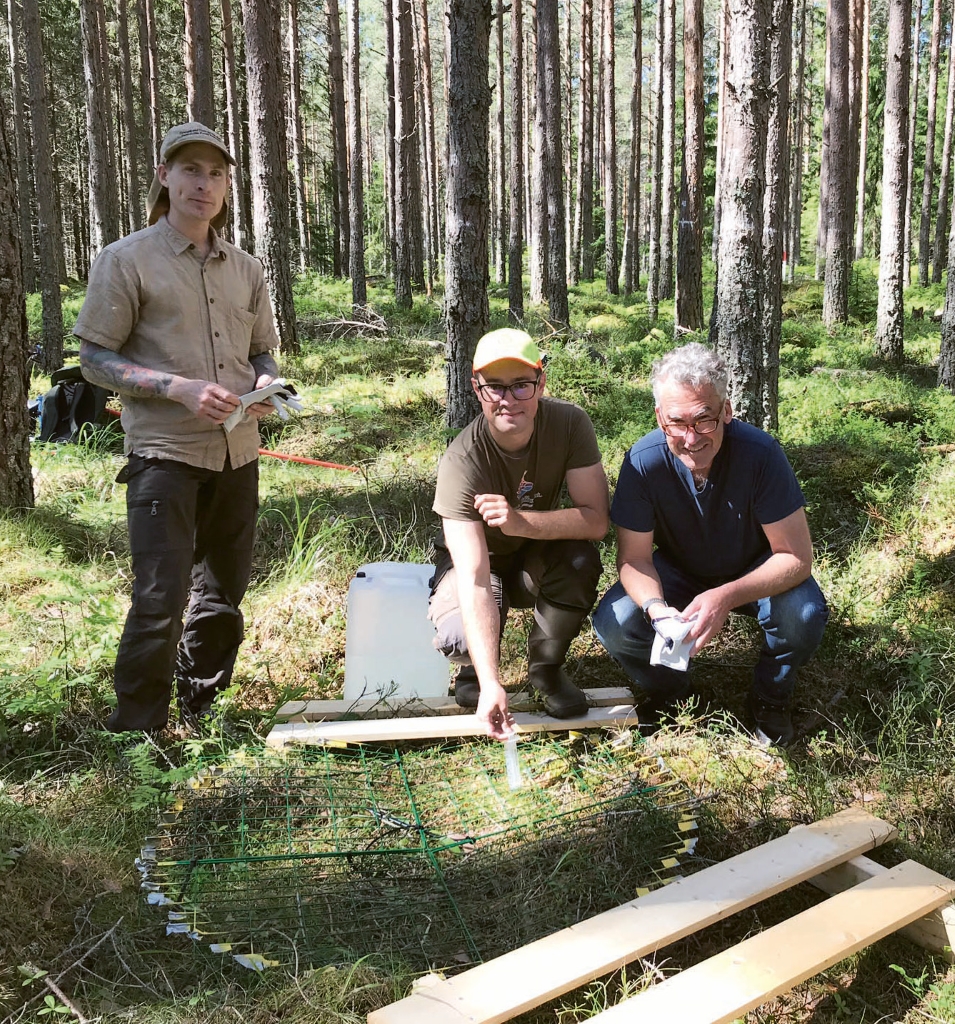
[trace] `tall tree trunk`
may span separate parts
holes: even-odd
[[[717,31],[718,41],[718,88],[716,155],[715,163],[716,175],[714,198],[712,253],[712,261],[717,264],[722,203],[721,196],[724,175],[724,115],[726,107],[726,93],[728,34],[729,30],[727,6],[729,0],[720,0]],[[711,334],[716,324],[716,316],[711,320]],[[718,291],[714,289],[714,310],[717,302]]]
[[[421,180],[423,195],[422,223],[425,270],[425,290],[428,297],[432,297],[434,280],[437,273],[431,229],[431,210],[434,204],[432,179],[430,173],[428,154],[427,117],[426,113],[424,80],[430,78],[430,67],[425,67],[421,44],[420,21],[417,11],[413,10],[412,15],[414,50],[418,84],[416,91],[418,129],[416,133],[419,166],[423,172]]]
[[[903,272],[903,287],[908,288],[911,282],[912,227],[914,196],[914,175],[915,143],[918,124],[918,108],[921,43],[921,29],[923,0],[915,0],[915,25],[911,47],[911,72],[906,183],[906,197],[904,221]]]
[[[858,186],[860,126],[863,52],[869,43],[863,43],[864,9],[867,5],[867,0],[848,0],[849,35],[848,40],[848,150],[849,165],[844,172],[846,184],[844,195],[845,217],[848,246],[846,259],[851,273],[854,235],[854,221],[856,206],[856,191]]]
[[[551,320],[559,324],[569,324],[568,295],[566,277],[566,251],[564,199],[561,177],[563,166],[561,141],[562,123],[561,108],[559,27],[556,4],[539,2],[537,7],[538,27],[537,65],[539,78],[543,81],[544,111],[544,131],[541,138],[544,154],[544,175],[547,227],[547,295]]]
[[[282,0],[242,0],[248,95],[251,168],[256,254],[263,263],[282,351],[287,354],[297,354],[299,349],[293,300],[289,244],[290,235],[287,124],[280,27],[282,19]]]
[[[428,21],[428,0],[421,0],[418,10],[418,29],[420,53],[419,70],[423,91],[423,116],[425,160],[424,165],[428,182],[429,203],[427,213],[428,231],[431,241],[431,251],[429,256],[435,276],[441,247],[440,191],[436,150],[435,116],[431,62],[430,31]]]
[[[420,172],[418,158],[411,6],[410,0],[395,0],[394,34],[395,38],[395,72],[396,94],[395,149],[396,162],[395,243],[396,260],[394,273],[396,302],[399,308],[410,308],[412,301],[412,283],[422,287],[424,283],[421,220]]]
[[[763,307],[763,209],[765,185],[765,161],[768,115],[768,78],[769,56],[766,37],[770,20],[770,0],[727,0],[727,16],[732,29],[728,37],[726,99],[723,166],[733,169],[733,185],[723,189],[718,262],[718,345],[730,371],[730,397],[736,416],[759,426],[762,421],[763,340],[762,335]]]
[[[790,154],[788,125],[792,47],[792,0],[773,0],[770,30],[770,66],[769,70],[770,102],[766,156],[766,189],[764,202],[763,265],[764,271],[762,380],[761,385],[762,427],[770,429],[778,428],[778,390],[782,313],[782,271],[785,230],[784,211],[788,194]]]
[[[848,176],[851,170],[849,133],[849,0],[829,0],[827,7],[827,52],[829,56],[829,101],[827,106],[828,120],[829,154],[825,191],[830,200],[826,207],[826,252],[823,320],[828,328],[848,322],[848,288],[850,272],[848,206],[839,199],[848,192]]]
[[[642,120],[642,0],[634,0],[633,9],[632,52],[632,63],[633,69],[630,106],[631,136],[628,165],[628,200],[625,224],[623,258],[624,290],[627,295],[639,289],[640,269],[640,194],[641,184],[640,175]]]
[[[801,257],[802,207],[802,172],[805,129],[804,106],[805,65],[807,44],[807,0],[799,0],[799,55],[792,99],[792,135],[793,141],[790,171],[790,196],[788,204],[789,215],[786,265],[790,284],[795,281],[795,273]]]
[[[25,292],[36,292],[35,249],[31,208],[32,183],[30,173],[29,146],[27,126],[25,97],[21,79],[19,21],[16,0],[8,0],[7,10],[8,14],[9,47],[11,90],[15,152],[15,174],[19,228],[22,282]]]
[[[301,49],[299,35],[298,0],[289,0],[289,8],[287,46],[289,73],[289,124],[291,139],[292,158],[291,162],[296,206],[296,217],[298,232],[299,266],[304,273],[310,263],[310,252],[308,210],[305,193],[303,128],[301,110]]]
[[[350,204],[350,261],[349,270],[352,283],[352,297],[353,309],[356,316],[362,315],[367,304],[364,250],[364,216],[362,150],[360,46],[359,29],[359,0],[347,0],[348,78],[348,147],[351,154],[349,187],[348,191]]]
[[[209,0],[184,0],[185,29],[184,40],[184,57],[188,120],[200,122],[210,127],[216,128],[215,103],[213,80],[213,66],[211,16]]]
[[[396,100],[395,67],[396,60],[395,45],[395,10],[396,0],[384,0],[385,54],[386,113],[385,156],[385,224],[387,243],[385,247],[386,267],[394,273],[397,258],[395,237],[396,155]]]
[[[886,58],[886,96],[884,120],[882,199],[879,285],[876,336],[876,350],[880,358],[900,366],[904,357],[903,340],[904,318],[903,294],[904,283],[904,223],[906,200],[906,171],[908,160],[908,119],[911,30],[911,0],[889,0]]]
[[[51,145],[51,130],[50,111],[43,68],[43,56],[40,19],[37,0],[22,0],[22,21],[32,130],[34,179],[38,216],[36,240],[39,260],[39,283],[42,301],[42,367],[49,373],[61,366],[63,361],[63,323],[58,256],[62,248],[60,223],[55,204],[55,185]]]
[[[473,354],[479,338],[486,332],[489,320],[488,287],[488,121],[490,105],[489,62],[490,4],[483,0],[448,0],[446,7],[448,27],[448,121],[449,153],[447,185],[445,307],[448,376],[447,423],[450,428],[463,428],[479,409],[471,384]]]
[[[523,15],[522,0],[511,0],[511,97],[512,129],[510,141],[510,219],[508,249],[508,299],[510,320],[514,323],[522,323],[524,316],[523,285],[523,222],[524,216],[523,201],[524,173],[523,148],[524,142],[523,63]]]
[[[228,144],[236,163],[232,170],[231,204],[233,232],[235,244],[250,251],[253,245],[246,205],[244,163],[244,148],[242,144],[240,105],[237,83],[235,43],[231,0],[221,0],[222,32]]]
[[[703,325],[702,265],[702,237],[705,104],[703,78],[703,0],[686,0],[684,7],[684,134],[678,230],[678,269],[676,277],[676,333],[699,331]]]
[[[945,122],[943,148],[939,177],[932,279],[933,283],[940,283],[948,257],[948,244],[950,187],[952,159],[953,117],[955,113],[955,44],[955,15],[953,15],[949,34],[948,73]]]
[[[331,108],[332,148],[331,172],[332,176],[332,242],[333,274],[337,277],[347,273],[350,265],[349,236],[349,178],[344,75],[342,61],[340,14],[338,0],[327,0],[328,52],[329,74],[329,100]]]
[[[117,190],[115,186],[115,154],[113,142],[114,136],[105,39],[105,14],[102,0],[80,0],[79,7],[84,69],[90,175],[90,196],[92,223],[92,242],[94,255],[120,236]]]
[[[593,277],[593,135],[594,123],[593,100],[593,9],[592,0],[581,0],[580,70],[577,186],[571,264],[571,283],[576,284],[580,277],[590,281]]]
[[[143,200],[139,170],[140,164],[141,142],[135,112],[128,23],[127,0],[117,0],[119,50],[123,108],[126,131],[125,135],[126,149],[126,181],[129,199],[129,215],[128,224],[130,232],[138,230],[143,226]]]
[[[508,229],[506,175],[505,95],[504,48],[504,0],[497,0],[495,17],[496,63],[496,127],[495,146],[496,220],[493,245],[496,283],[503,284],[506,279]]]
[[[934,0],[928,86],[923,185],[919,238],[918,278],[920,287],[926,287],[929,282],[931,223],[933,192],[935,168],[935,138],[938,80],[938,70],[941,39],[941,24],[942,0]]]
[[[530,298],[535,305],[543,303],[548,296],[547,263],[548,240],[547,235],[546,136],[547,131],[545,83],[541,68],[539,7],[548,0],[532,0],[532,17],[531,36],[533,43],[533,118],[534,129],[531,163]]]
[[[861,0],[863,8],[863,44],[860,95],[861,102],[860,119],[860,135],[858,147],[858,172],[856,192],[855,259],[862,259],[864,255],[866,191],[869,103],[870,28],[871,6],[869,0]]]
[[[572,5],[568,2],[565,6],[563,62],[561,74],[565,87],[562,112],[564,117],[563,136],[565,143],[563,150],[564,163],[563,170],[565,220],[564,225],[565,246],[567,258],[565,269],[565,275],[568,285],[576,284],[579,278],[578,270],[573,266],[574,230],[573,224],[575,209],[574,197],[573,120],[574,103],[573,16]]]
[[[661,299],[672,299],[674,294],[673,274],[674,196],[675,164],[675,95],[676,69],[675,46],[675,0],[663,0],[665,9],[663,50],[662,157],[660,277],[659,294]]]
[[[614,0],[604,0],[602,22],[603,44],[603,72],[603,112],[604,196],[605,276],[607,291],[612,295],[619,294],[619,250],[617,234],[617,217],[618,211],[616,133]]]
[[[7,113],[4,96],[0,90],[0,507],[11,511],[32,508],[34,500],[30,462],[29,425],[27,406],[29,380],[26,358],[27,321],[21,268],[22,264],[19,241],[19,225],[15,211],[18,207],[13,156],[7,136]]]
[[[162,135],[161,121],[162,117],[158,62],[158,48],[156,34],[156,21],[154,0],[137,0],[137,13],[139,33],[141,76],[141,88],[144,117],[148,120],[149,134],[151,146],[146,162],[146,169],[149,173],[158,164]]]
[[[662,169],[663,133],[663,66],[666,0],[658,0],[654,62],[653,116],[652,120],[653,136],[650,173],[651,181],[651,191],[649,215],[649,244],[647,301],[649,317],[652,323],[657,320],[661,286]]]
[[[829,226],[828,204],[829,200],[828,189],[830,178],[829,166],[830,148],[830,104],[829,100],[831,87],[830,79],[832,63],[830,49],[831,38],[827,31],[825,38],[825,48],[823,104],[823,125],[821,143],[819,185],[819,199],[818,203],[814,279],[818,281],[824,278],[824,261],[827,248],[827,234]]]

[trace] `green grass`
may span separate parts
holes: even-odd
[[[151,1024],[223,1021],[351,1024],[406,991],[411,978],[365,963],[253,976],[160,931],[159,917],[143,904],[132,860],[158,809],[195,766],[197,757],[257,744],[277,707],[291,695],[335,696],[341,693],[347,583],[360,563],[384,559],[429,560],[436,522],[430,510],[435,468],[446,441],[440,291],[399,312],[384,287],[370,289],[370,306],[382,318],[366,329],[349,328],[349,285],[312,276],[296,284],[303,353],[282,370],[300,385],[309,411],[286,424],[265,423],[266,447],[356,468],[353,473],[263,459],[258,537],[246,612],[247,630],[225,716],[240,733],[161,749],[145,743],[126,750],[99,729],[113,699],[109,675],[130,592],[123,489],[113,481],[123,459],[115,430],[76,446],[34,446],[37,509],[0,519],[0,1007],[18,1021],[44,1021],[42,982],[22,983],[19,964],[56,974],[80,961],[61,983],[90,1018]],[[855,266],[849,327],[827,334],[821,323],[822,285],[806,278],[785,293],[779,431],[808,498],[818,577],[834,610],[823,648],[800,677],[797,719],[803,737],[786,757],[765,755],[739,727],[759,635],[751,623],[733,621],[695,666],[696,698],[651,744],[705,806],[694,868],[752,847],[800,823],[858,801],[898,825],[900,841],[876,853],[888,863],[910,855],[950,875],[955,869],[955,467],[955,397],[934,387],[938,325],[907,320],[905,366],[889,371],[873,355],[877,267],[871,261]],[[597,281],[571,290],[571,331],[552,338],[542,310],[527,307],[527,328],[546,341],[550,393],[581,403],[592,417],[611,481],[628,446],[654,423],[648,368],[672,343],[672,309],[650,325],[643,295],[611,297]],[[955,1020],[955,972],[899,938],[825,971],[823,977],[746,1019],[798,1023]],[[801,887],[664,951],[650,976],[666,975],[819,898]],[[527,1024],[583,1020],[648,982],[640,964],[520,1018]],[[568,669],[585,685],[620,685],[624,680],[590,633],[573,647]],[[513,614],[504,638],[506,682],[522,680],[527,614]],[[941,306],[944,294],[936,286],[908,291],[905,308]],[[506,323],[506,289],[491,288],[492,323]],[[83,292],[74,286],[63,294],[68,323],[77,313]],[[604,542],[604,587],[613,582],[614,545]],[[39,300],[30,297],[31,331],[39,329]]]

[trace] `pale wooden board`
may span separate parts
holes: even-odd
[[[267,745],[281,747],[289,744],[316,744],[397,741],[483,736],[487,734],[486,726],[477,720],[474,714],[344,722],[304,723],[287,723],[274,726],[266,738]],[[633,705],[619,705],[609,708],[593,708],[584,716],[567,719],[554,718],[543,714],[517,713],[513,715],[516,733],[523,734],[551,731],[564,731],[636,724],[637,716]]]
[[[900,934],[951,963],[955,963],[955,903],[949,903],[901,929]],[[883,874],[889,870],[866,856],[859,856],[833,868],[826,872],[808,880],[811,884],[829,894],[841,892],[869,878]]]
[[[589,1019],[594,1024],[728,1024],[760,1005],[949,901],[955,893],[955,882],[911,860],[896,866],[700,963]]]
[[[276,721],[319,721],[340,719],[347,714],[366,718],[386,718],[461,714],[462,710],[452,697],[411,698],[392,696],[384,698],[365,698],[357,700],[300,700],[287,702],[276,713]],[[627,687],[607,687],[582,690],[591,707],[613,706],[631,703],[634,696]],[[509,695],[509,707],[513,710],[524,710],[537,706],[533,694],[523,691]]]
[[[368,1024],[498,1024],[729,916],[896,836],[894,827],[854,807],[807,826],[796,828],[786,835],[601,914],[438,983],[368,1015]]]

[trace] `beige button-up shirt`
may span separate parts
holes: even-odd
[[[163,216],[156,224],[109,245],[99,255],[91,268],[86,298],[73,332],[80,338],[115,352],[145,367],[197,380],[213,381],[240,396],[253,389],[257,374],[249,359],[279,346],[261,264],[257,259],[216,236],[204,262],[191,241],[173,228]],[[141,456],[174,459],[203,469],[222,470],[228,458],[235,469],[256,459],[259,443],[257,421],[247,417],[227,435],[221,426],[200,420],[182,404],[166,399],[123,395],[122,423],[126,433],[125,450]]]

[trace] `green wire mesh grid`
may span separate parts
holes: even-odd
[[[485,960],[633,898],[638,892],[672,880],[680,855],[692,849],[693,803],[659,758],[647,755],[630,733],[620,737],[537,738],[519,744],[525,786],[514,791],[507,786],[502,745],[482,742],[407,751],[313,748],[245,753],[224,765],[204,767],[165,815],[161,834],[148,841],[138,862],[149,901],[168,908],[167,932],[186,934],[256,970],[279,962],[317,965],[373,956],[413,970],[448,969]]]

